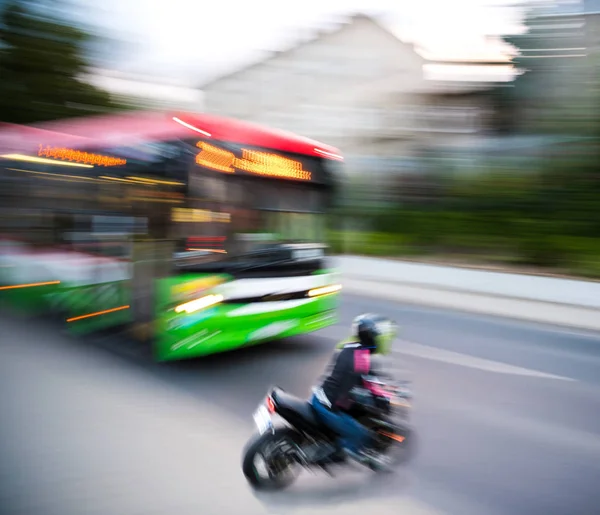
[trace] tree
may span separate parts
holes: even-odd
[[[92,36],[84,30],[73,25],[51,11],[49,6],[24,0],[9,0],[0,10],[0,121],[15,123],[30,123],[70,117],[83,116],[119,109],[119,105],[113,101],[109,93],[87,83],[81,77],[88,69],[86,50],[91,44]]]

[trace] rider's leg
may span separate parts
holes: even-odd
[[[334,432],[340,436],[340,443],[343,448],[353,454],[359,453],[370,443],[371,437],[370,431],[351,416],[341,411],[333,411],[329,409],[316,399],[313,399],[312,403],[314,408],[322,422]]]
[[[348,414],[341,411],[338,415],[343,426],[338,432],[341,437],[341,443],[343,448],[356,454],[367,448],[372,441],[372,437],[371,432],[354,418]]]

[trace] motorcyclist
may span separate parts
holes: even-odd
[[[364,376],[377,376],[378,372],[373,362],[374,354],[387,354],[389,342],[393,336],[389,319],[378,315],[364,314],[355,318],[350,339],[339,345],[338,350],[332,360],[326,377],[313,391],[313,395],[310,401],[322,423],[340,436],[338,444],[341,450],[352,459],[371,467],[377,466],[377,460],[369,451],[374,440],[370,430],[361,424],[347,412],[353,402],[351,391],[356,387],[364,387]],[[383,391],[372,391],[376,396],[385,396]],[[386,333],[383,327],[386,321],[390,330]]]

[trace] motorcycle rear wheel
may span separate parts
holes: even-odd
[[[255,490],[281,490],[290,486],[297,478],[300,465],[291,457],[287,451],[295,446],[295,442],[298,437],[298,433],[289,427],[278,428],[274,431],[255,436],[247,445],[244,452],[242,462],[242,470],[246,479]],[[260,475],[256,465],[256,460],[259,456],[264,460],[267,471],[266,477]]]

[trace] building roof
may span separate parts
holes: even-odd
[[[228,73],[223,74],[210,79],[199,85],[201,89],[211,86],[213,84],[250,70],[283,55],[290,53],[298,49],[321,40],[326,37],[341,32],[353,24],[358,21],[368,21],[379,28],[400,44],[407,45],[413,49],[416,53],[421,55],[414,45],[403,42],[400,38],[381,23],[373,17],[360,12],[350,16],[343,22],[338,24],[331,29],[327,30],[316,31],[312,38],[299,41],[286,49],[273,51],[267,55],[262,57],[257,60],[246,65],[235,69]]]
[[[341,160],[340,152],[337,148],[291,133],[241,121],[212,115],[192,113],[142,111],[135,112],[62,120],[30,126],[0,125],[0,150],[1,154],[14,153],[36,153],[40,145],[60,146],[77,149],[84,148],[103,148],[131,146],[143,143],[189,138],[195,135],[199,138],[217,141],[223,141],[307,155]]]
[[[398,44],[408,47],[425,62],[432,64],[455,65],[478,65],[499,66],[506,65],[508,61],[498,60],[476,60],[472,62],[443,60],[434,61],[425,57],[426,51],[417,45],[404,42],[400,37],[374,17],[362,13],[358,13],[349,17],[342,23],[338,24],[332,29],[316,32],[314,37],[300,41],[285,50],[274,51],[265,57],[227,73],[208,80],[202,84],[199,88],[207,88],[217,83],[253,69],[281,56],[292,52],[307,45],[312,44],[328,36],[341,32],[356,22],[361,20],[370,22]],[[480,90],[479,84],[472,81],[466,81],[464,86],[456,86],[451,83],[460,81],[453,81],[441,80],[439,85],[427,86],[437,92],[441,89],[447,89],[453,92],[457,87],[462,90],[466,88],[470,90]],[[488,84],[498,81],[490,80],[480,82],[488,82],[487,87],[492,87]]]

